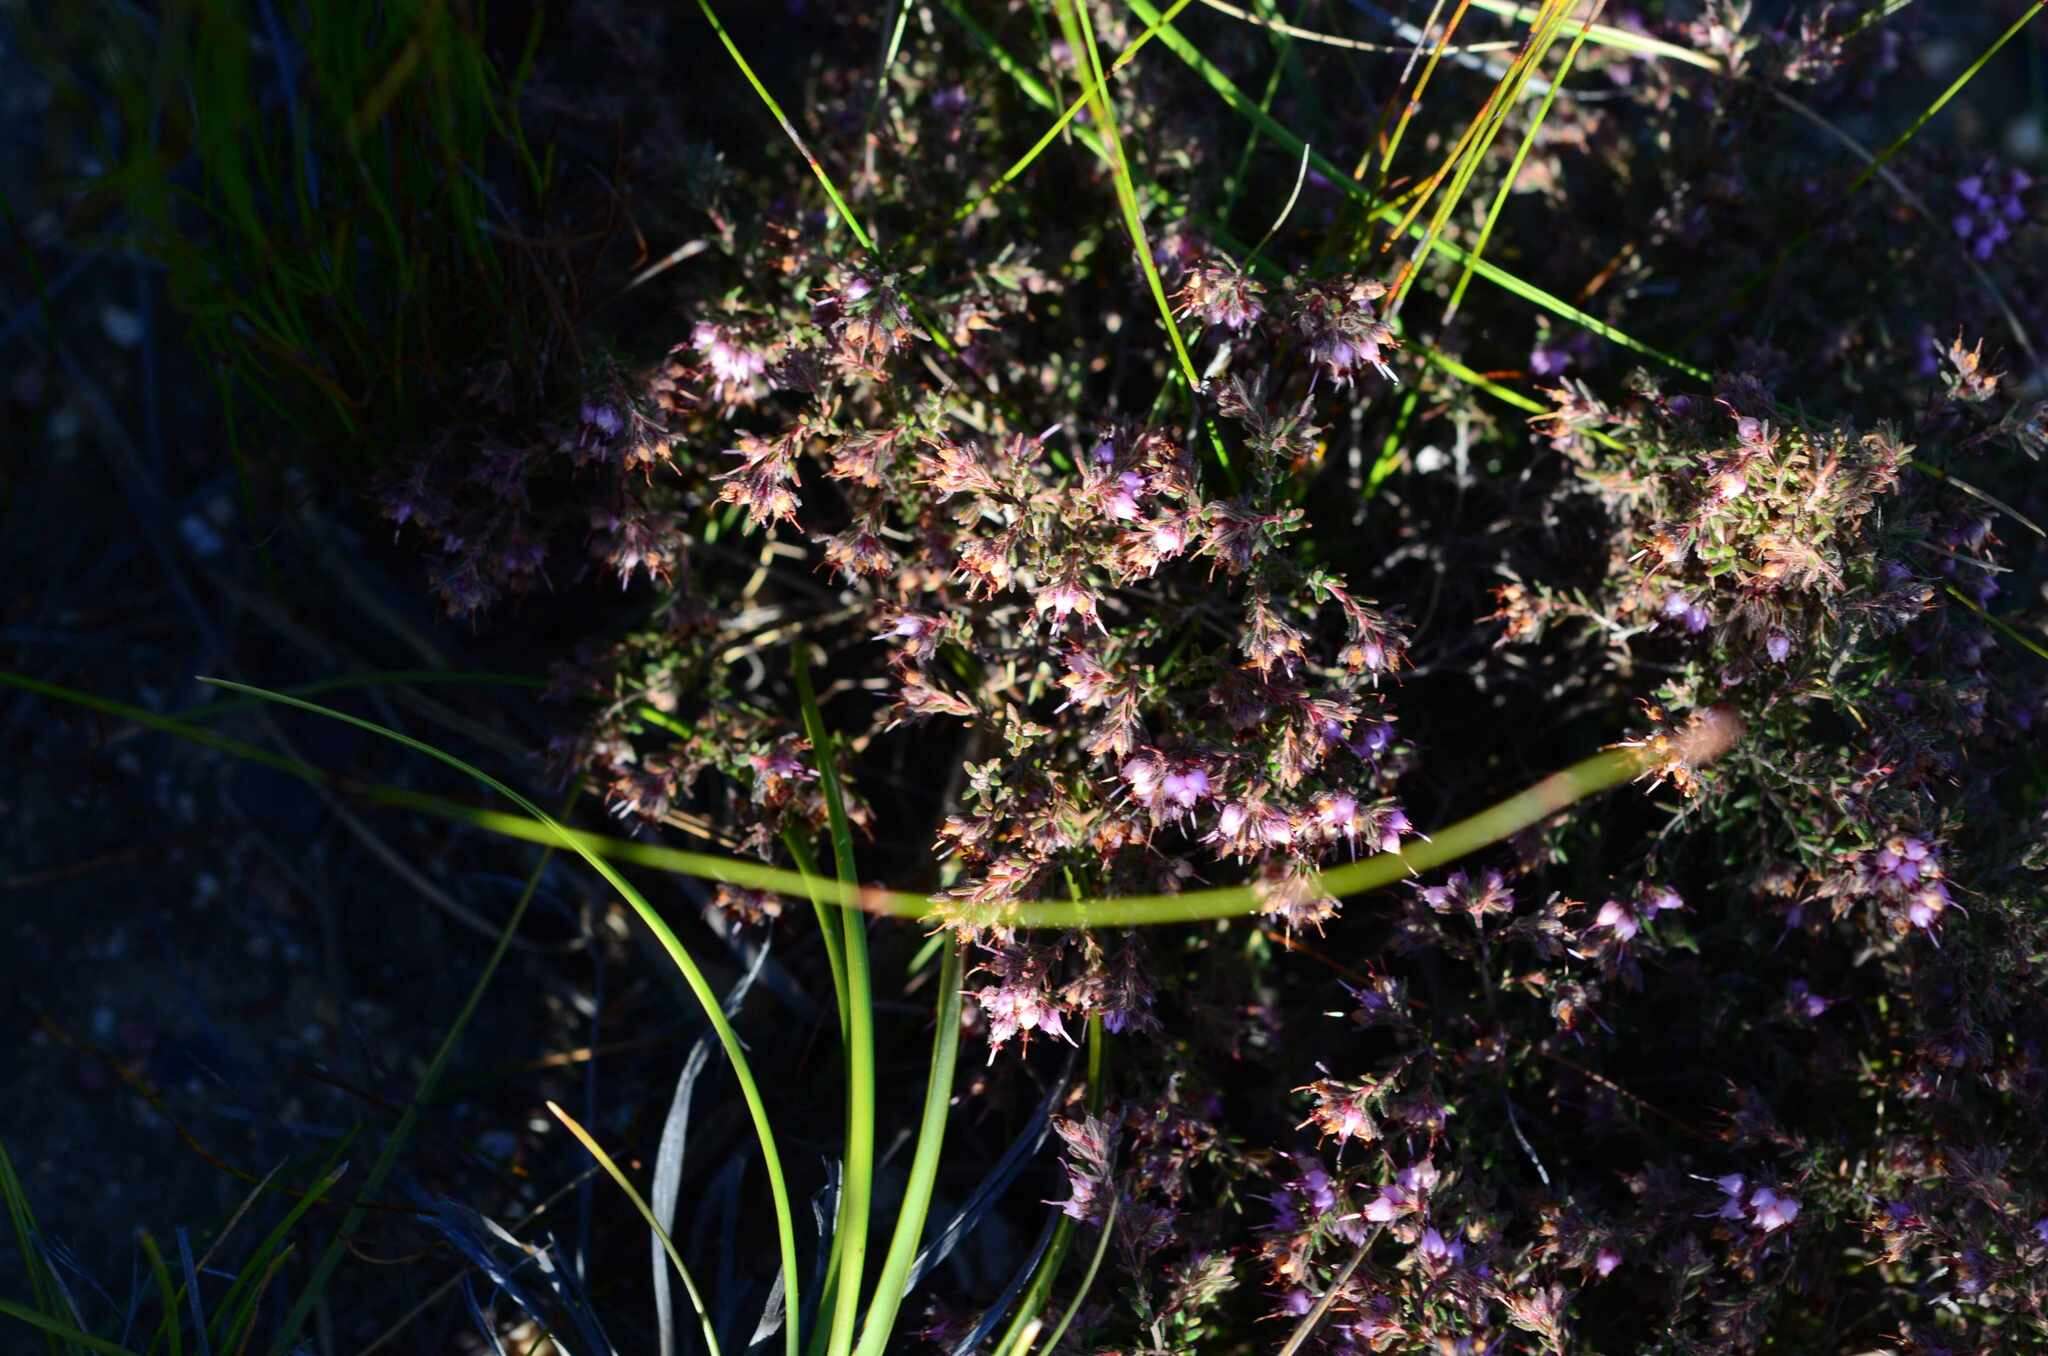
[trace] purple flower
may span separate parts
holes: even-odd
[[[1403,835],[1413,835],[1417,832],[1404,812],[1398,808],[1388,808],[1380,818],[1381,835],[1380,846],[1383,852],[1399,852]]]
[[[1966,242],[1977,260],[1986,260],[2011,237],[2013,225],[2025,219],[2027,209],[2022,196],[2031,186],[2031,178],[2024,171],[2013,169],[2000,173],[1988,162],[1981,172],[1957,180],[1956,191],[1966,206],[1952,217],[1953,229],[1958,238]]]
[[[1917,890],[1908,906],[1908,917],[1913,926],[1931,932],[1934,924],[1945,910],[1953,904],[1946,886],[1937,881]]]
[[[1914,837],[1895,837],[1876,853],[1874,861],[1879,872],[1901,885],[1910,886],[1918,881],[1924,865],[1930,859],[1930,849],[1924,841]]]
[[[1594,1265],[1597,1274],[1603,1278],[1609,1276],[1623,1261],[1622,1254],[1611,1246],[1602,1246],[1596,1254]]]
[[[1769,1188],[1758,1188],[1751,1194],[1750,1201],[1753,1223],[1766,1234],[1790,1224],[1800,1212],[1800,1204],[1793,1198],[1776,1192]]]
[[[1697,634],[1705,630],[1712,620],[1711,614],[1705,605],[1678,591],[1674,591],[1666,595],[1660,607],[1662,615],[1668,619],[1681,623],[1689,634]]]
[[[735,332],[714,323],[701,322],[693,328],[692,338],[694,347],[708,358],[715,376],[722,385],[743,389],[766,371],[766,360],[763,355],[748,348]]]
[[[1794,1013],[1809,1019],[1818,1019],[1835,1001],[1812,992],[1806,981],[1794,978],[1788,987],[1788,1001]]]
[[[1423,1256],[1435,1262],[1454,1264],[1463,1263],[1465,1249],[1462,1241],[1454,1236],[1448,1240],[1433,1226],[1424,1230],[1418,1245]]]
[[[1104,503],[1109,516],[1120,521],[1132,521],[1140,516],[1139,496],[1144,493],[1146,486],[1145,478],[1136,471],[1125,471],[1118,476]]]
[[[1624,942],[1632,940],[1639,930],[1640,924],[1635,915],[1621,902],[1611,899],[1603,903],[1596,917],[1595,926],[1609,928]]]
[[[1198,801],[1208,798],[1211,793],[1209,774],[1199,766],[1188,765],[1167,772],[1160,781],[1160,788],[1164,798],[1185,810],[1191,809]]]
[[[1773,663],[1784,663],[1789,656],[1793,647],[1792,639],[1784,632],[1775,628],[1767,634],[1765,642],[1765,652]]]
[[[1380,1188],[1380,1193],[1363,1208],[1362,1215],[1366,1220],[1377,1223],[1388,1223],[1416,1207],[1413,1196],[1397,1185]]]
[[[1623,943],[1632,940],[1639,932],[1642,919],[1659,912],[1683,908],[1683,901],[1677,893],[1667,887],[1646,887],[1633,904],[1611,899],[1601,905],[1593,926],[1609,928]]]
[[[1721,1191],[1725,1198],[1721,1206],[1713,1214],[1719,1218],[1737,1220],[1742,1218],[1742,1195],[1747,1179],[1741,1174],[1728,1174],[1714,1180],[1717,1188]]]

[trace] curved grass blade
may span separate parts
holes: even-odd
[[[230,680],[202,679],[229,690],[260,697],[348,724],[434,758],[501,794],[579,854],[634,908],[676,965],[712,1023],[733,1066],[760,1142],[773,1196],[783,1264],[791,1278],[786,1284],[795,1308],[795,1234],[784,1174],[767,1112],[745,1052],[699,967],[660,913],[604,859],[586,848],[558,821],[499,779],[429,744],[353,715]],[[796,1356],[797,1346],[793,1327],[789,1332],[788,1354]],[[289,1323],[281,1347],[296,1335],[296,1326]]]
[[[963,926],[1003,925],[1026,928],[1131,927],[1228,918],[1258,912],[1261,899],[1251,885],[1221,886],[1183,893],[975,906],[871,886],[854,887],[740,859],[668,848],[535,823],[522,816],[469,807],[416,793],[379,789],[373,798],[388,804],[422,810],[507,836],[535,842],[569,841],[595,855],[671,872],[801,897],[814,883],[840,904],[890,916],[940,919]],[[1316,884],[1337,899],[1367,893],[1449,864],[1559,812],[1579,800],[1640,777],[1653,760],[1640,749],[1619,746],[1584,759],[1422,841],[1323,872]],[[1740,732],[1714,717],[1694,754],[1695,766],[1717,757]]]
[[[549,1112],[577,1139],[629,1198],[655,1235],[683,1283],[699,1317],[704,1339],[712,1356],[721,1356],[720,1346],[701,1293],[672,1240],[644,1198],[614,1161],[582,1125],[553,1100],[544,1103]]]
[[[975,1229],[991,1207],[1007,1191],[1027,1162],[1040,1150],[1050,1132],[1050,1113],[1065,1095],[1071,1077],[1074,1059],[1070,1052],[1065,1068],[1044,1094],[1029,1121],[958,1210],[947,1221],[919,1253],[910,1270],[906,1288],[914,1289],[931,1270],[944,1261],[965,1237]]]
[[[686,876],[800,897],[815,888],[842,907],[904,918],[938,918],[958,926],[1071,927],[1113,928],[1220,919],[1258,912],[1261,898],[1251,885],[1213,887],[1181,894],[1139,895],[1060,902],[1021,902],[971,907],[910,892],[845,883],[733,857],[674,849],[569,828],[539,811],[517,816],[395,788],[358,788],[374,803],[413,809],[522,841],[569,846],[611,881],[617,878],[608,862],[635,864]],[[1641,777],[1657,760],[1640,747],[1618,746],[1588,757],[1421,841],[1322,873],[1316,884],[1337,898],[1363,894],[1449,864],[1568,808],[1574,802]],[[124,716],[303,776],[324,777],[318,770],[135,708],[0,670],[0,683]],[[1740,723],[1718,711],[1708,714],[1681,754],[1696,767],[1717,758],[1741,736]],[[437,750],[368,722],[306,702],[287,701],[430,752],[498,789],[504,784]],[[504,792],[524,809],[532,804],[507,788]]]
[[[692,1095],[711,1054],[711,1038],[708,1032],[693,1043],[677,1081],[656,1154],[656,1164],[650,1189],[653,1215],[653,1271],[660,1356],[673,1356],[674,1340],[672,1302],[668,1271],[662,1265],[664,1251],[673,1251],[669,1238],[673,1231],[687,1141]],[[736,1017],[768,958],[769,948],[765,943],[756,950],[751,961],[722,1003],[728,1017]]]

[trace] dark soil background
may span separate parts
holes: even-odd
[[[120,1312],[135,1289],[137,1229],[203,1246],[264,1173],[327,1152],[367,1165],[474,980],[538,853],[392,812],[371,813],[267,768],[14,690],[0,693],[0,1133],[80,1302]],[[589,589],[507,610],[476,630],[441,620],[411,559],[360,498],[308,478],[302,499],[252,522],[206,371],[186,345],[151,265],[118,251],[74,246],[64,184],[90,174],[76,130],[52,123],[49,80],[20,36],[39,8],[0,2],[0,226],[0,667],[170,715],[222,700],[200,673],[283,687],[352,672],[431,669],[540,675],[569,626],[588,623]],[[547,868],[516,952],[491,988],[387,1195],[404,1208],[406,1189],[519,1215],[573,1182],[582,1165],[546,1127],[543,1099],[560,1099],[608,1142],[650,1150],[695,1025],[691,1008],[586,871],[557,862]],[[786,152],[692,9],[623,3],[551,6],[532,103],[536,136],[556,140],[574,174],[610,179],[657,257],[673,246],[669,184],[612,179],[624,145],[664,127],[742,157]],[[535,789],[553,715],[520,688],[424,684],[416,696],[347,703]],[[358,1351],[459,1268],[397,1215],[367,1229],[317,1328],[318,1350]],[[2048,29],[2038,26],[1927,132],[2039,168],[2048,149],[2043,117]],[[304,717],[241,713],[217,728],[348,776],[479,799],[459,778],[374,738]],[[550,1207],[556,1236],[593,1255],[593,1297],[625,1350],[644,1332],[645,1235],[591,1241],[594,1188],[587,1177]],[[815,60],[803,3],[728,6],[736,35],[794,109]],[[2017,5],[1942,5],[1954,50],[1918,54],[1926,78],[1896,92],[1897,109],[1919,108],[2018,9]],[[692,1190],[716,1195],[745,1133],[735,1104],[707,1084],[692,1141]],[[808,1046],[822,1032],[819,1007],[794,979],[770,977],[749,1008],[755,1038]],[[725,987],[742,963],[700,920],[705,901],[666,879],[650,886]],[[400,1339],[399,1350],[454,1350],[470,1322],[457,1303],[441,1303]],[[967,1251],[964,1286],[1007,1271],[1018,1244],[997,1222]],[[594,292],[616,293],[633,259],[631,233],[620,230],[587,260]],[[959,1127],[948,1153],[986,1163],[1007,1143],[1004,1126]],[[908,1103],[921,1093],[920,1049],[899,1050],[891,1094]],[[1451,661],[1414,679],[1455,710],[1464,683]],[[820,1078],[820,1105],[837,1105],[828,1041],[794,1067]],[[791,1158],[827,1152],[831,1125],[793,1128]],[[0,1242],[0,1292],[15,1293],[12,1241]],[[290,442],[264,441],[247,453],[289,463]],[[629,310],[605,318],[632,344]],[[1419,795],[1418,819],[1444,808]]]

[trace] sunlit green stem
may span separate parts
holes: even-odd
[[[873,1019],[874,1009],[865,911],[844,907],[838,910],[842,931],[841,949],[845,973],[844,1015],[848,1097],[844,1163],[834,1247],[839,1262],[827,1346],[828,1356],[850,1356],[855,1339],[864,1274],[875,1155],[876,1080]],[[811,742],[826,806],[838,880],[844,887],[858,887],[851,822],[846,812],[833,735],[826,727],[814,692],[803,645],[792,651],[793,674],[806,732]]]
[[[877,1278],[876,1289],[857,1350],[857,1356],[882,1356],[888,1345],[922,1238],[932,1198],[952,1097],[952,1087],[959,1045],[962,1001],[962,948],[948,940],[943,950],[938,978],[937,1016],[925,1098],[920,1119],[917,1140],[895,1228]]]

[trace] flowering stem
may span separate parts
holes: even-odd
[[[1313,1333],[1341,1291],[1348,1282],[1384,1229],[1384,1224],[1376,1227],[1358,1247],[1309,1313],[1305,1315],[1281,1350],[1280,1356],[1293,1356]]]
[[[1097,1244],[1079,1287],[1062,1316],[1045,1343],[1045,1351],[1051,1353],[1057,1350],[1060,1341],[1087,1298],[1096,1279],[1112,1238],[1121,1203],[1121,1193],[1113,1193],[1109,1208],[1100,1231]],[[1028,1340],[1019,1347],[1019,1356],[1026,1356],[1033,1342]]]

